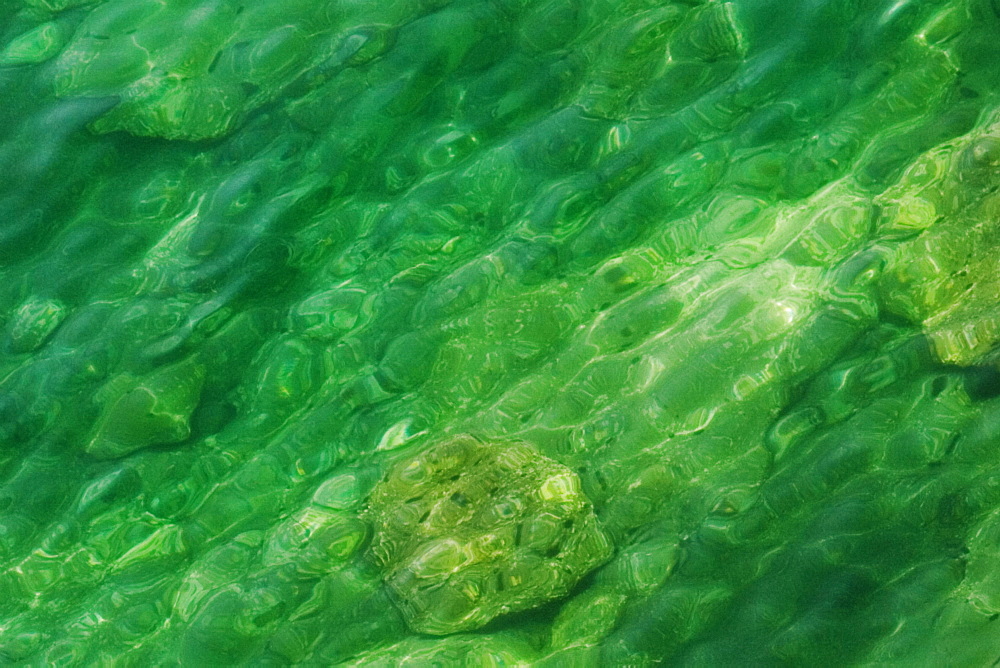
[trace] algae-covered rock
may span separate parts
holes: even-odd
[[[205,375],[204,366],[192,361],[185,361],[159,370],[143,378],[121,377],[113,381],[103,390],[105,406],[94,435],[85,450],[94,457],[103,458],[119,457],[149,446],[174,444],[185,440],[190,434],[190,416],[199,403]]]
[[[613,548],[597,522],[590,503],[581,490],[576,474],[524,443],[483,442],[469,436],[458,436],[397,463],[372,493],[366,514],[376,527],[370,554],[386,573],[386,582],[414,631],[441,635],[478,628],[497,616],[529,609],[566,594],[582,577],[607,560]]]
[[[0,65],[10,65],[33,64],[44,62],[55,55],[62,47],[67,37],[63,28],[55,22],[47,22],[36,27],[19,36],[7,45],[0,54]]]
[[[9,331],[9,338],[12,349],[18,353],[26,353],[34,351],[43,345],[64,319],[66,315],[66,307],[57,300],[35,298],[24,303],[16,312]]]
[[[184,0],[167,4],[158,2],[122,2],[111,0],[93,10],[57,60],[56,90],[62,96],[119,95],[122,103],[94,122],[92,128],[99,132],[126,130],[137,135],[193,140],[217,137],[227,133],[249,111],[267,101],[288,84],[305,65],[324,56],[324,28],[331,28],[324,7],[304,2],[265,2],[244,7],[225,3],[201,3]],[[177,39],[179,26],[185,39]]]
[[[946,146],[938,147],[921,157],[881,198],[887,210],[885,225],[891,230],[917,230],[921,234],[899,246],[892,259],[891,268],[882,287],[883,298],[890,309],[921,324],[933,343],[936,354],[944,362],[967,365],[996,360],[996,346],[1000,343],[1000,272],[996,271],[995,250],[1000,242],[1000,196],[996,193],[1000,180],[1000,124],[994,119],[988,126]]]

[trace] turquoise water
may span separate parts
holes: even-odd
[[[302,0],[0,0],[0,663],[32,665],[466,665],[470,666],[991,665],[1000,655],[1000,393],[997,247],[1000,232],[1000,5],[990,0],[805,1],[389,0],[379,3]]]

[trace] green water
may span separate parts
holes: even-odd
[[[381,2],[294,0],[0,0],[0,664],[51,666],[289,665],[474,666],[991,665],[1000,655],[1000,7],[996,0],[385,0]]]

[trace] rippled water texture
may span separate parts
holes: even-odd
[[[73,666],[268,665],[486,666],[989,665],[1000,656],[1000,188],[1000,4],[995,0],[256,0],[0,0],[0,664]]]

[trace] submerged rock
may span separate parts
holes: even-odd
[[[102,459],[119,457],[149,446],[179,443],[190,435],[190,418],[199,401],[205,373],[203,365],[188,361],[161,369],[142,379],[123,377],[114,380],[105,388],[106,404],[95,434],[86,447],[86,451],[93,456]]]
[[[597,521],[575,473],[524,443],[482,442],[470,436],[458,436],[397,463],[372,493],[366,515],[377,528],[370,550],[371,556],[385,571],[387,584],[414,631],[440,635],[479,628],[500,615],[529,609],[565,595],[581,578],[608,559],[613,548]]]

